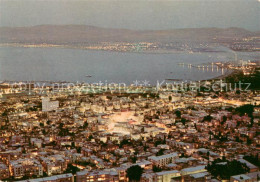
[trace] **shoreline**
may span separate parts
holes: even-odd
[[[47,83],[46,87],[49,83],[49,85],[56,84],[64,84],[64,85],[73,83],[74,84],[93,84],[96,82],[92,83],[89,83],[85,81],[74,81],[56,80],[58,81],[52,80],[32,80],[28,81],[20,80],[1,80],[0,85],[5,84],[32,84]],[[228,70],[231,72],[226,73],[223,75],[222,75],[215,77],[204,80],[194,80],[191,82],[197,82],[212,81],[224,79],[229,76],[236,74],[238,72],[235,70]],[[168,83],[173,81],[175,83],[186,81],[188,80],[177,79],[175,80],[168,79],[164,79],[165,83]],[[157,86],[155,85],[151,85],[149,86],[141,86],[144,87],[150,88],[155,87]],[[131,87],[131,85],[129,85],[126,87]],[[168,81],[170,82],[167,82]]]
[[[45,43],[37,44],[30,44],[12,43],[0,43],[0,47],[14,47],[19,48],[17,47],[26,48],[53,48],[72,49],[84,50],[95,51],[105,51],[110,52],[127,53],[154,54],[175,54],[182,53],[195,54],[210,53],[214,54],[215,53],[224,53],[229,51],[210,50],[212,51],[206,50],[207,51],[200,50],[202,51],[187,50],[183,50],[169,49],[171,50],[162,49],[158,48],[157,50],[137,50],[139,51],[131,50],[118,50],[110,49],[94,48],[90,45],[91,46],[84,46],[78,45],[72,46],[74,45],[56,44],[49,44]],[[236,51],[234,52],[246,52],[250,53],[255,52],[260,52],[258,51]],[[225,46],[223,46],[229,50],[233,51],[235,50]]]
[[[95,48],[91,48],[91,46],[82,46],[78,45],[78,46],[69,45],[49,44],[30,44],[10,43],[0,43],[0,47],[4,47],[25,48],[52,48],[71,49],[83,50],[96,51],[103,51],[110,52],[125,53],[144,54],[179,54],[183,53],[194,54],[213,53],[211,54],[222,52],[228,52],[226,51],[199,51],[181,50],[172,49],[170,50],[160,49],[160,48],[156,50],[141,50],[137,51],[131,50],[119,50],[105,49]],[[228,47],[225,48],[229,49]]]
[[[205,81],[211,81],[225,79],[227,77],[237,73],[237,70],[234,70],[228,69],[227,73],[224,74],[216,77],[210,78],[212,79],[202,80]]]

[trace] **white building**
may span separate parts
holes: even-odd
[[[182,176],[187,175],[194,174],[208,171],[204,168],[207,166],[203,165],[200,165],[202,166],[191,167],[182,169],[181,171],[181,175],[184,175]]]
[[[59,106],[59,101],[50,101],[50,98],[46,97],[44,98],[42,98],[42,111],[46,112],[44,111],[49,111],[56,110]]]
[[[172,178],[179,177],[181,176],[180,172],[177,170],[173,170],[169,171],[164,171],[156,173],[155,177],[154,182],[167,182],[171,181]]]
[[[178,153],[170,153],[170,154],[159,156],[152,156],[148,158],[151,162],[158,166],[164,166],[170,163],[172,163],[176,160],[175,159],[179,158]]]

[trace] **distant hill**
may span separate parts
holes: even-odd
[[[184,29],[162,30],[145,30],[141,31],[139,30],[117,29],[103,28],[91,26],[83,25],[39,25],[41,26],[25,27],[17,27],[13,28],[9,27],[0,27],[0,43],[21,43],[38,44],[42,43],[51,44],[76,45],[80,45],[97,43],[104,42],[157,42],[161,43],[174,42],[218,42],[218,40],[231,40],[234,38],[239,38],[256,36],[260,36],[260,32],[251,32],[247,30],[239,28],[229,28],[225,29],[217,28],[198,28]]]

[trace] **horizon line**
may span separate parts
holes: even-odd
[[[122,28],[114,28],[98,26],[94,25],[80,24],[37,24],[39,25],[23,26],[0,26],[0,28],[28,28],[44,26],[86,26],[96,28],[108,29],[121,30],[141,31],[163,31],[176,30],[193,29],[223,29],[221,30],[228,29],[242,29],[251,32],[259,32],[260,30],[254,30],[254,31],[241,27],[236,27],[232,26],[228,27],[198,27],[180,28],[162,29],[140,29]]]

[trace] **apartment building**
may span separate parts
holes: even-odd
[[[0,181],[2,179],[6,179],[10,177],[9,169],[8,168],[5,164],[1,163],[0,164]]]
[[[43,166],[44,171],[49,175],[58,174],[60,174],[65,171],[67,167],[67,163],[63,156],[61,155],[51,155],[53,156],[44,157],[40,157],[40,160]]]
[[[17,182],[74,182],[74,176],[70,173],[66,174],[64,174],[52,176],[43,178],[32,179],[20,181]]]
[[[164,182],[171,181],[172,178],[180,177],[181,175],[179,171],[177,170],[172,170],[170,171],[164,171],[156,173],[155,174],[153,181],[156,182]]]
[[[11,175],[15,177],[15,178],[19,178],[25,176],[42,176],[43,174],[43,168],[39,161],[38,161],[35,159],[17,159],[19,160],[11,161],[9,167]]]
[[[175,161],[175,159],[179,158],[178,153],[174,152],[175,153],[166,154],[168,155],[154,156],[148,157],[148,158],[154,165],[159,166],[164,166]]]
[[[95,182],[93,181],[108,182],[112,181],[115,182],[119,182],[119,176],[118,172],[114,171],[80,171],[82,172],[78,172],[76,176],[76,182]]]

